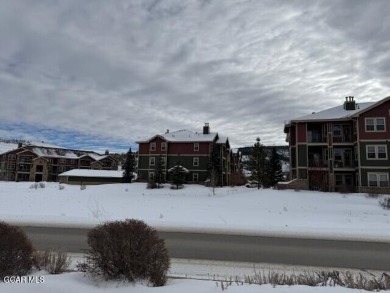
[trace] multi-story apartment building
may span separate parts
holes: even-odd
[[[225,185],[233,184],[234,176],[239,173],[239,158],[238,153],[231,150],[228,138],[220,135],[216,132],[210,132],[210,127],[207,122],[203,128],[203,132],[194,132],[187,130],[180,130],[172,132],[167,131],[166,133],[157,135],[144,140],[138,141],[139,146],[138,167],[138,179],[144,181],[154,176],[158,161],[161,157],[165,174],[167,174],[168,170],[178,163],[178,162],[189,171],[187,178],[187,182],[196,183],[203,183],[209,178],[209,172],[208,168],[211,154],[213,150],[218,154],[218,158],[220,162],[221,171],[218,175],[218,185]]]
[[[25,145],[19,144],[18,148],[4,153],[0,154],[0,180],[7,181],[58,181],[58,175],[66,171],[74,169],[87,169],[114,170],[118,170],[118,162],[109,155],[101,155],[92,151],[86,151],[66,149],[58,147],[51,147],[29,144]]]
[[[384,193],[390,193],[389,183],[390,169],[390,160],[388,152],[390,145],[390,97],[375,102],[357,103],[353,97],[346,97],[345,104],[293,120],[285,125],[284,131],[287,135],[286,141],[289,142],[290,154],[290,178],[295,179],[288,184],[291,188],[314,189],[336,191],[350,191],[365,192],[375,189]]]

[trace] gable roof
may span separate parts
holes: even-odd
[[[83,169],[73,169],[59,174],[59,176],[67,176],[74,177],[72,176],[81,177],[103,177],[116,178],[120,178],[124,175],[122,170],[103,170]]]
[[[303,116],[292,120],[289,122],[301,122],[320,121],[343,120],[347,120],[360,115],[361,114],[390,100],[390,96],[376,102],[372,102],[356,103],[356,110],[345,110],[343,105],[341,105],[308,115]]]
[[[356,114],[363,111],[374,104],[376,103],[372,102],[367,102],[365,103],[358,103],[357,105],[357,109],[353,110],[345,110],[343,105],[341,105],[331,108],[318,112],[313,113],[309,115],[304,116],[291,120],[291,122],[310,121],[318,121],[341,120],[345,120],[349,119]]]
[[[179,130],[172,132],[170,132],[163,134],[156,135],[150,138],[137,141],[137,143],[144,143],[149,142],[157,137],[159,137],[166,141],[171,142],[213,142],[217,137],[218,139],[218,133],[214,132],[210,132],[209,134],[204,134],[201,132],[195,132],[185,129],[181,129],[183,130]]]

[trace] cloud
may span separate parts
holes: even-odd
[[[264,144],[284,144],[283,124],[287,120],[343,103],[344,96],[354,95],[358,102],[378,100],[389,95],[390,54],[388,36],[390,32],[390,4],[386,1],[367,2],[363,1],[227,1],[221,0],[199,1],[118,1],[113,2],[97,1],[35,1],[8,1],[0,3],[0,38],[4,40],[0,54],[0,99],[3,109],[0,119],[0,128],[4,130],[10,125],[20,124],[19,131],[13,131],[13,135],[22,136],[26,125],[35,126],[29,129],[43,140],[48,137],[61,142],[62,133],[75,133],[91,138],[91,148],[95,142],[91,137],[99,137],[99,142],[133,142],[142,137],[177,129],[200,130],[204,122],[209,122],[213,130],[228,135],[233,146],[252,145],[258,135]],[[53,133],[42,133],[38,129],[50,129]]]

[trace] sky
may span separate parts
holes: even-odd
[[[118,0],[114,1],[76,0],[59,1],[51,0],[22,1],[6,0],[0,3],[0,138],[9,138],[37,140],[72,148],[108,149],[112,151],[126,151],[130,146],[137,148],[136,141],[156,134],[183,129],[200,131],[205,123],[209,123],[211,130],[228,136],[232,147],[252,146],[258,136],[264,145],[286,145],[283,125],[288,120],[342,104],[346,96],[354,96],[357,103],[377,101],[390,95],[390,2],[386,0],[279,1],[211,0]]]

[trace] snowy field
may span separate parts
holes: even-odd
[[[340,287],[321,287],[297,286],[289,286],[255,285],[243,284],[245,285],[238,285],[234,282],[224,290],[221,288],[221,284],[214,281],[191,280],[179,279],[170,279],[166,286],[155,288],[140,284],[132,284],[117,282],[103,282],[97,283],[87,278],[81,273],[67,273],[60,275],[50,275],[34,274],[43,277],[43,283],[29,284],[20,284],[0,283],[0,292],[15,293],[50,293],[54,292],[59,293],[77,292],[90,293],[100,292],[103,293],[189,293],[219,293],[223,292],[230,293],[265,293],[267,292],[276,293],[348,293],[369,292],[362,290],[351,289]]]
[[[0,220],[19,224],[42,225],[58,225],[91,227],[104,221],[129,218],[141,219],[158,229],[167,230],[207,231],[217,233],[278,235],[298,237],[303,236],[307,237],[347,239],[372,239],[390,241],[390,211],[380,207],[377,199],[367,198],[365,194],[346,194],[303,191],[281,191],[268,189],[260,190],[243,187],[233,187],[217,188],[214,196],[210,188],[197,185],[187,185],[181,190],[171,190],[167,184],[163,189],[146,190],[146,184],[141,183],[88,186],[83,190],[77,185],[67,185],[61,190],[58,183],[45,183],[45,188],[30,188],[33,183],[0,182]]]
[[[79,186],[65,185],[61,190],[58,183],[46,183],[44,188],[31,188],[33,183],[0,182],[0,220],[21,224],[72,226],[91,227],[104,221],[129,218],[141,219],[160,230],[184,230],[222,233],[303,236],[319,238],[360,239],[390,241],[390,231],[389,227],[390,211],[384,210],[378,205],[378,199],[368,198],[363,194],[348,194],[295,191],[260,190],[243,187],[218,188],[214,196],[210,188],[194,185],[187,185],[182,190],[171,190],[167,184],[163,189],[147,190],[145,184],[141,183],[88,186],[82,191]],[[119,282],[94,282],[78,272],[50,275],[43,272],[36,272],[35,276],[44,276],[44,282],[37,284],[18,284],[0,283],[0,292],[18,293],[23,292],[70,292],[100,292],[111,293],[134,292],[145,293],[150,292],[173,293],[177,292],[198,293],[226,292],[231,293],[271,292],[275,293],[318,292],[345,293],[367,292],[362,290],[354,290],[341,287],[313,287],[303,286],[239,285],[233,282],[227,289],[222,290],[220,282],[203,280],[170,278],[166,287],[152,288],[142,284],[128,284]],[[177,263],[171,269],[171,275],[180,276],[183,264]],[[201,264],[196,269],[206,271],[208,267]],[[220,269],[214,267],[214,273]],[[213,274],[212,268],[209,273]]]

